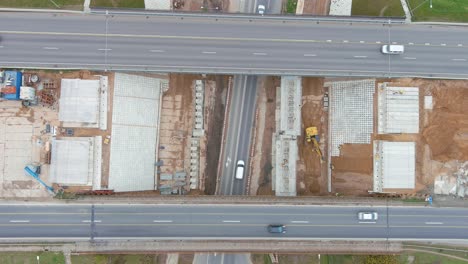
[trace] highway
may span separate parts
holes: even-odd
[[[249,175],[250,165],[249,153],[253,123],[255,112],[257,84],[257,76],[236,75],[234,79],[230,105],[227,125],[226,141],[224,149],[222,175],[220,186],[220,194],[225,195],[242,195],[246,194],[246,182]],[[245,164],[244,178],[241,180],[235,179],[236,167],[238,160],[243,160]]]
[[[181,15],[168,16],[106,15],[27,13],[4,13],[0,17],[0,51],[2,67],[62,68],[82,68],[104,70],[133,70],[177,72],[284,75],[352,76],[378,76],[382,77],[411,76],[457,78],[468,78],[468,28],[463,26],[347,23],[304,20],[284,20],[258,16],[251,18],[238,18],[221,15],[217,17],[192,17]],[[401,55],[385,55],[380,52],[381,45],[389,42],[406,45],[406,52]]]
[[[314,206],[276,205],[140,205],[89,205],[85,204],[51,205],[0,205],[0,239],[25,239],[29,238],[42,239],[60,238],[73,240],[80,239],[115,239],[119,238],[132,239],[221,239],[225,240],[266,239],[356,239],[377,240],[382,239],[405,240],[420,239],[424,240],[443,239],[468,239],[468,208],[393,207],[350,207],[334,206],[330,207]],[[356,218],[359,210],[374,210],[380,214],[377,222],[363,223]],[[267,232],[267,224],[286,224],[287,234],[271,234]]]

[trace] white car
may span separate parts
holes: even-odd
[[[265,12],[266,8],[264,5],[258,5],[257,10],[258,14],[259,14],[263,16]]]
[[[378,213],[376,212],[359,212],[358,215],[359,220],[366,221],[374,221],[378,220]]]

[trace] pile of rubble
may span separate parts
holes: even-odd
[[[457,168],[454,173],[450,174],[451,175],[444,174],[437,176],[434,182],[434,194],[450,195],[454,195],[460,197],[468,197],[468,161],[462,162],[464,163],[457,162]]]

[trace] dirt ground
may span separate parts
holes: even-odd
[[[252,167],[249,192],[250,195],[274,195],[271,184],[272,178],[271,172],[272,172],[271,156],[272,152],[272,137],[275,130],[276,88],[281,85],[281,81],[279,77],[269,77],[271,76],[259,79],[259,87],[257,97],[257,104],[254,135],[255,141],[253,146],[254,150],[252,160]]]
[[[416,189],[412,192],[429,192],[432,190],[435,178],[440,175],[450,175],[458,169],[457,162],[468,161],[468,81],[458,80],[430,80],[405,78],[393,80],[392,84],[402,86],[410,86],[419,87],[420,91],[420,134],[415,138],[416,144]],[[432,95],[433,99],[433,110],[424,110],[424,96]]]
[[[332,192],[349,195],[368,195],[368,190],[372,190],[373,186],[373,148],[371,144],[343,144],[340,149],[340,157],[332,157]]]
[[[163,93],[162,102],[159,140],[158,159],[164,163],[159,168],[160,172],[171,174],[181,171],[189,171],[190,140],[192,133],[194,113],[194,83],[196,79],[201,79],[201,75],[177,74],[169,74],[169,89]],[[163,184],[161,181],[159,184]]]
[[[298,139],[298,143],[299,159],[297,163],[297,191],[298,195],[311,195],[324,194],[327,190],[327,160],[328,116],[328,112],[323,109],[323,97],[326,91],[323,86],[324,82],[323,78],[316,78],[304,77],[302,81],[302,107],[301,111],[302,115],[302,135]],[[312,126],[317,127],[320,139],[319,144],[325,160],[321,162],[320,158],[313,148],[313,144],[306,141],[305,134],[305,129]]]
[[[330,6],[330,0],[304,0],[304,5],[303,14],[306,15],[328,15]]]
[[[215,75],[217,76],[208,76],[208,80],[214,81],[216,89],[213,92],[212,100],[207,101],[205,106],[206,126],[205,133],[207,140],[205,153],[206,161],[204,175],[204,194],[211,195],[215,194],[216,188],[218,165],[219,160],[225,111],[227,91],[230,78],[227,76]]]

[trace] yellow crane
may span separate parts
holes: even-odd
[[[321,162],[323,162],[323,156],[318,143],[319,142],[318,131],[317,127],[309,127],[307,128],[306,129],[306,138],[307,142],[311,143],[312,141],[314,148],[315,152],[317,153],[320,158]]]

